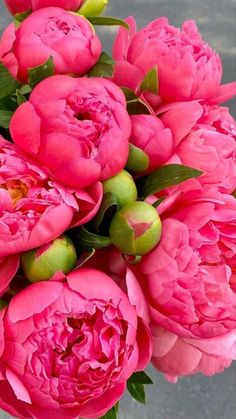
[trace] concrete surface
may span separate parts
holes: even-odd
[[[236,419],[236,402],[235,398],[236,380],[236,364],[224,373],[210,378],[199,375],[179,380],[178,384],[174,385],[167,383],[161,375],[156,373],[152,367],[148,369],[155,382],[155,386],[147,386],[147,395],[148,403],[146,407],[132,401],[128,395],[122,400],[119,418],[124,419]],[[143,26],[151,20],[158,16],[167,16],[172,24],[181,25],[184,20],[194,18],[197,23],[204,39],[210,43],[221,54],[224,70],[224,82],[234,81],[236,74],[236,0],[131,0],[110,0],[110,4],[107,14],[121,17],[125,17],[131,14],[135,15],[139,26]],[[104,43],[104,49],[110,49],[115,28],[110,29],[100,29],[99,31]],[[0,0],[0,32],[10,19],[3,5],[3,0]],[[236,116],[236,100],[230,102],[231,112]],[[0,419],[8,419],[8,415],[0,412]]]

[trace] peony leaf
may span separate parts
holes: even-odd
[[[112,77],[114,73],[114,69],[115,63],[113,59],[107,54],[104,52],[102,52],[100,56],[99,60],[93,68],[89,71],[88,76],[91,77]]]
[[[151,174],[140,179],[137,183],[140,198],[144,199],[149,196],[162,190],[168,187],[179,184],[191,178],[195,178],[200,176],[203,172],[193,168],[181,165],[176,164],[173,164],[160,167],[151,173]]]
[[[129,30],[129,25],[123,20],[115,17],[105,16],[95,16],[97,17],[92,16],[88,16],[87,18],[90,22],[92,25],[111,26],[121,26]]]
[[[137,99],[128,100],[127,103],[127,110],[130,115],[143,114],[151,114],[153,113],[149,105],[139,98],[135,98]]]
[[[28,69],[29,83],[32,88],[36,86],[39,82],[53,75],[54,73],[54,67],[53,58],[51,55],[50,58],[43,64],[39,66]]]
[[[155,209],[156,208],[166,199],[166,196],[162,197],[154,202],[152,205]]]
[[[157,95],[159,92],[159,82],[157,66],[154,66],[145,76],[145,77],[140,86],[140,90],[143,91],[149,91]]]
[[[117,419],[117,415],[119,408],[119,403],[118,403],[111,409],[102,417],[99,419]]]
[[[6,67],[1,63],[0,64],[0,98],[4,98],[15,92],[18,87],[19,87],[19,83],[13,78]]]
[[[138,97],[133,90],[130,89],[126,87],[121,87],[122,90],[125,95],[127,101],[136,100],[138,99]]]
[[[133,399],[134,399],[140,403],[144,404],[146,403],[145,390],[144,385],[140,383],[129,382],[131,381],[129,380],[128,379],[127,386],[128,392],[129,392]]]
[[[151,378],[143,371],[142,371],[134,373],[129,379],[130,384],[131,383],[144,384],[144,385],[153,384],[153,382]]]
[[[18,105],[20,105],[28,100],[26,98],[19,89],[17,89],[16,92],[17,101]]]
[[[7,129],[9,128],[10,122],[14,112],[13,111],[5,110],[1,110],[0,108],[0,127]]]
[[[94,226],[97,232],[99,229],[105,219],[109,222],[112,218],[119,207],[117,200],[114,194],[113,194],[109,192],[104,195],[102,203],[100,207],[99,211],[94,220]]]
[[[93,249],[98,249],[106,247],[110,245],[111,241],[110,237],[97,235],[89,231],[84,226],[73,229],[69,232],[69,236],[72,240],[77,250],[86,250],[90,251]]]
[[[15,14],[14,17],[14,23],[16,27],[20,26],[21,23],[30,15],[32,11],[31,10],[27,10],[27,11],[20,13]]]

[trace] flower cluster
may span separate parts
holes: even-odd
[[[143,386],[151,381],[144,371],[150,361],[172,383],[179,377],[199,373],[212,376],[230,366],[236,354],[236,161],[236,124],[228,109],[219,104],[235,96],[236,83],[221,85],[222,69],[220,57],[202,39],[194,22],[186,21],[181,29],[171,26],[166,18],[156,19],[138,32],[134,18],[123,20],[99,16],[107,5],[107,0],[5,0],[15,19],[5,30],[0,41],[0,299],[0,408],[16,417],[41,419],[48,417],[67,419],[105,417],[109,410],[115,419],[119,401],[127,388],[133,397],[142,402]],[[112,60],[104,51],[92,23],[121,24],[114,44]]]

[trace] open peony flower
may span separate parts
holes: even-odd
[[[9,414],[19,417],[44,419],[48,411],[53,418],[91,418],[103,416],[121,397],[125,391],[127,379],[137,370],[146,366],[143,361],[148,355],[142,351],[143,336],[139,335],[137,314],[124,292],[119,288],[111,278],[102,272],[91,269],[80,269],[68,274],[66,283],[48,282],[33,284],[13,298],[8,308],[0,314],[0,364],[1,368],[0,383],[0,407],[5,409]]]
[[[157,68],[159,80],[159,94],[162,102],[171,102],[198,99],[213,103],[220,103],[234,96],[236,89],[236,83],[232,83],[224,86],[220,86],[222,74],[222,66],[220,58],[201,38],[195,23],[192,21],[185,21],[181,30],[170,25],[165,17],[156,19],[141,30],[137,32],[135,20],[130,16],[127,20],[130,26],[130,32],[123,28],[120,29],[114,45],[114,57],[117,62],[114,80],[118,85],[128,87],[140,94],[139,86],[148,72],[156,66]]]
[[[39,167],[30,160],[19,154],[15,146],[0,137],[0,258],[12,254],[16,254],[42,245],[57,237],[72,226],[81,224],[91,219],[96,212],[100,204],[102,197],[102,186],[99,182],[86,190],[69,190],[61,185],[52,182],[43,169]]]
[[[160,108],[158,112],[161,119],[165,126],[172,130],[173,138],[173,157],[183,164],[200,170],[204,173],[198,180],[203,185],[211,185],[223,192],[232,193],[236,187],[236,124],[233,118],[229,113],[227,108],[215,106],[203,106],[195,100],[190,102],[182,102],[166,105]]]
[[[131,127],[130,119],[126,109],[126,102],[122,91],[112,82],[99,78],[74,78],[67,76],[53,76],[39,83],[33,91],[28,102],[21,105],[14,114],[11,121],[10,129],[14,142],[22,149],[48,168],[55,179],[73,187],[80,188],[93,184],[96,180],[105,180],[120,172],[125,166],[128,156],[128,143]],[[29,123],[25,126],[25,117]]]
[[[67,12],[63,9],[54,7],[48,7],[35,12],[25,19],[17,29],[12,23],[7,27],[0,42],[0,60],[9,70],[14,77],[21,82],[27,82],[29,76],[28,69],[42,65],[51,57],[52,57],[55,68],[55,74],[67,74],[84,75],[95,65],[99,58],[101,51],[101,44],[99,39],[96,35],[92,26],[85,18],[74,13]]]
[[[228,366],[235,357],[236,341],[236,289],[235,285],[236,249],[236,200],[231,196],[214,191],[194,190],[181,195],[174,200],[173,196],[166,199],[170,201],[169,207],[167,202],[160,205],[159,210],[161,214],[163,232],[161,240],[157,247],[142,259],[135,274],[139,276],[150,308],[152,328],[154,339],[153,365],[174,379],[178,375],[186,375],[198,372],[208,375],[212,375]]]

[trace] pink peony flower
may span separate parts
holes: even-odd
[[[7,257],[0,257],[0,297],[5,293],[12,279],[16,273],[18,269],[19,265],[19,256],[17,255],[11,255]]]
[[[21,13],[31,10],[35,10],[46,7],[60,7],[64,9],[74,11],[78,11],[82,4],[84,0],[5,0],[5,2],[10,12],[10,13],[14,14]]]
[[[149,165],[146,172],[152,171],[164,163],[169,160],[173,153],[173,140],[171,130],[168,128],[166,128],[162,121],[158,118],[154,116],[150,115],[132,115],[131,117],[132,129],[130,139],[130,143],[139,148],[145,152],[149,159]]]
[[[169,198],[169,203],[163,203],[159,207],[163,222],[162,226],[163,230],[162,239],[156,248],[142,259],[135,274],[139,275],[150,308],[151,318],[151,326],[154,338],[153,365],[174,379],[176,375],[186,375],[198,372],[209,375],[222,371],[224,367],[229,366],[236,353],[236,289],[235,285],[236,249],[236,200],[231,196],[214,191],[196,190],[182,194],[174,201],[173,196]]]
[[[126,109],[126,102],[122,91],[112,82],[99,78],[74,78],[67,76],[55,76],[42,81],[33,91],[28,102],[21,105],[16,111],[12,118],[10,128],[13,140],[18,146],[48,168],[55,179],[73,187],[80,188],[93,184],[95,181],[108,179],[122,170],[126,163],[128,155],[128,143],[131,127],[130,119]],[[27,127],[24,122],[27,115],[28,122]]]
[[[8,308],[0,314],[0,353],[2,353],[0,360],[1,369],[0,384],[0,406],[10,414],[18,417],[35,418],[45,418],[45,412],[49,412],[55,418],[91,418],[103,416],[121,397],[125,391],[127,379],[142,366],[143,353],[138,341],[143,339],[138,328],[138,320],[136,312],[126,296],[110,277],[103,273],[92,269],[80,269],[68,274],[66,283],[54,282],[38,283],[30,286],[13,298]]]
[[[206,102],[217,103],[225,101],[234,96],[236,92],[236,82],[221,87],[222,67],[220,57],[202,40],[195,23],[192,21],[185,21],[181,30],[170,25],[167,19],[163,17],[155,20],[137,33],[135,20],[130,16],[127,20],[130,26],[130,32],[123,28],[120,29],[114,45],[114,57],[117,62],[114,80],[118,85],[128,87],[140,94],[139,87],[145,76],[151,69],[157,66],[159,80],[160,96],[162,102],[171,102],[197,99],[201,99]]]
[[[11,24],[6,29],[2,37],[0,44],[0,60],[20,82],[27,82],[29,69],[43,64],[52,56],[56,74],[69,74],[82,75],[86,73],[95,65],[99,58],[101,51],[101,44],[90,23],[83,17],[56,7],[50,7],[36,11],[26,18],[23,22],[17,29]]]
[[[56,238],[66,230],[72,226],[82,224],[92,218],[99,207],[102,197],[102,185],[98,183],[85,190],[70,190],[58,184],[54,183],[49,179],[44,170],[35,165],[31,160],[20,155],[14,145],[0,138],[0,258],[7,255],[16,254],[42,245]],[[7,277],[4,282],[8,281]]]
[[[201,170],[205,173],[198,179],[202,185],[213,185],[223,192],[232,193],[236,187],[236,123],[226,108],[215,106],[202,106],[196,101],[190,102],[182,102],[165,105],[159,109],[161,119],[165,126],[171,129],[173,135],[174,149],[174,154],[182,164]]]

